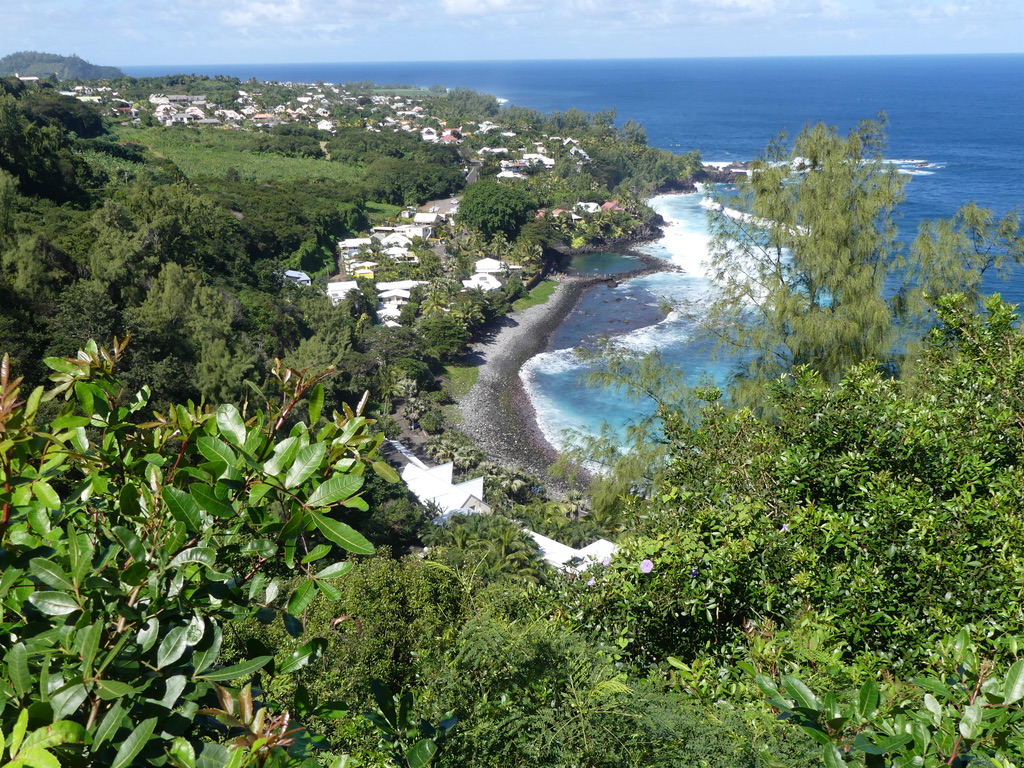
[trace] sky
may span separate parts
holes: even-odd
[[[4,0],[0,36],[0,56],[24,49],[79,56],[95,64],[122,66],[138,65],[550,59],[659,58],[807,55],[854,55],[1024,52],[1024,3],[1019,0],[12,0]]]

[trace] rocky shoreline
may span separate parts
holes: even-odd
[[[530,358],[544,350],[552,333],[575,308],[582,296],[597,284],[612,284],[644,274],[673,269],[672,264],[630,249],[624,251],[642,260],[644,267],[612,275],[576,277],[556,274],[559,285],[548,301],[502,318],[494,323],[482,340],[472,345],[466,361],[479,367],[478,381],[468,393],[459,399],[457,404],[462,417],[462,429],[493,461],[524,469],[550,482],[548,471],[559,454],[545,438],[538,424],[536,415],[519,375],[520,369]]]

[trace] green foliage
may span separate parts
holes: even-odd
[[[460,223],[483,234],[486,238],[491,238],[500,233],[511,239],[532,216],[536,209],[536,203],[519,184],[503,184],[493,180],[480,182],[469,187],[464,194],[459,208],[458,219]]]
[[[539,584],[549,572],[535,541],[516,524],[498,515],[485,514],[454,515],[441,525],[430,525],[423,535],[424,543],[431,547],[430,559],[461,571],[473,580],[488,582],[505,579]]]
[[[261,611],[293,623],[315,594],[335,594],[329,581],[349,567],[331,553],[373,551],[364,537],[332,516],[331,507],[365,505],[358,493],[380,439],[369,436],[367,419],[349,411],[317,427],[320,406],[310,405],[310,426],[289,419],[301,399],[312,392],[311,404],[321,402],[319,377],[278,369],[280,400],[247,417],[228,404],[217,409],[178,405],[146,422],[149,389],[130,394],[113,374],[124,346],[109,353],[91,344],[74,359],[47,359],[55,386],[45,393],[41,386],[22,401],[6,357],[0,372],[0,473],[4,491],[0,499],[0,624],[6,640],[0,654],[0,729],[31,729],[41,748],[57,748],[76,764],[124,766],[163,760],[167,752],[195,755],[216,749],[200,708],[217,694],[217,683],[248,679],[273,662],[270,654],[246,659],[226,668],[219,659],[225,624]],[[277,670],[282,675],[320,654],[322,643],[313,638]],[[56,417],[46,427],[34,424],[43,401],[64,398]],[[291,591],[283,591],[280,570],[302,575]]]
[[[877,768],[912,766],[962,768],[969,765],[1013,766],[1024,750],[1024,660],[1018,658],[1008,667],[983,658],[981,650],[965,628],[957,636],[946,638],[937,648],[934,677],[916,676],[907,690],[869,679],[851,696],[840,696],[832,691],[819,698],[798,676],[783,676],[777,681],[761,673],[755,679],[771,706],[780,712],[780,718],[796,724],[821,746],[824,765],[831,767],[851,764]],[[997,643],[997,650],[1014,658],[1020,656],[1020,637],[1003,637]]]
[[[667,435],[673,450],[670,471],[648,502],[634,505],[644,535],[617,556],[606,581],[582,598],[594,624],[613,631],[636,658],[655,660],[672,654],[687,663],[713,648],[726,665],[731,654],[744,653],[748,635],[769,620],[786,626],[808,611],[842,628],[844,658],[871,658],[901,674],[914,667],[950,625],[974,624],[1010,633],[1020,630],[1016,599],[1023,531],[1017,520],[1022,504],[1020,417],[1024,406],[1014,383],[1022,375],[1022,339],[1014,313],[997,299],[990,301],[986,319],[973,316],[964,297],[951,297],[936,308],[944,324],[933,333],[916,381],[887,380],[867,367],[851,370],[839,386],[831,387],[812,371],[802,370],[773,389],[771,420],[720,405],[709,406],[693,421],[667,412]],[[641,560],[651,561],[651,573],[640,571]]]
[[[462,628],[452,653],[446,658],[433,659],[424,665],[433,684],[429,695],[437,707],[455,709],[461,721],[440,764],[455,766],[553,765],[604,766],[679,765],[683,755],[679,735],[687,718],[672,706],[674,702],[631,684],[617,671],[606,654],[546,622],[531,622],[486,615],[468,621]]]
[[[439,754],[451,730],[457,722],[457,718],[450,715],[435,726],[423,719],[417,720],[413,713],[415,704],[414,693],[408,692],[396,697],[388,687],[379,681],[374,681],[372,688],[378,710],[365,712],[364,716],[380,731],[382,744],[390,751],[394,765],[400,768],[422,768],[430,764]]]

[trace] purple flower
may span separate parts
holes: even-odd
[[[699,573],[699,569],[695,567],[691,567],[691,577],[695,579],[698,577]]]
[[[596,580],[593,576],[586,582],[587,586],[588,586],[592,587],[596,585]]]
[[[648,559],[644,559],[640,564],[640,571],[645,574],[648,574],[652,572],[654,568],[654,564],[652,560]]]
[[[602,565],[605,567],[609,567],[611,563],[611,556],[607,557],[602,561]]]
[[[780,531],[784,533],[788,533],[789,529],[787,524],[783,524],[780,530]]]

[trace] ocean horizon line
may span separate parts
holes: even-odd
[[[146,70],[169,68],[196,67],[208,70],[220,67],[300,67],[323,66],[361,66],[402,68],[412,66],[495,64],[535,65],[576,63],[583,64],[681,62],[730,62],[817,60],[840,61],[863,60],[906,60],[915,59],[922,60],[1024,58],[1024,52],[965,52],[954,53],[945,52],[941,53],[876,53],[854,54],[801,54],[746,56],[739,55],[717,56],[677,56],[576,58],[572,57],[505,59],[446,59],[327,61],[249,62],[125,64],[115,65],[127,73],[127,69]],[[188,74],[183,70],[169,71],[165,74]]]

